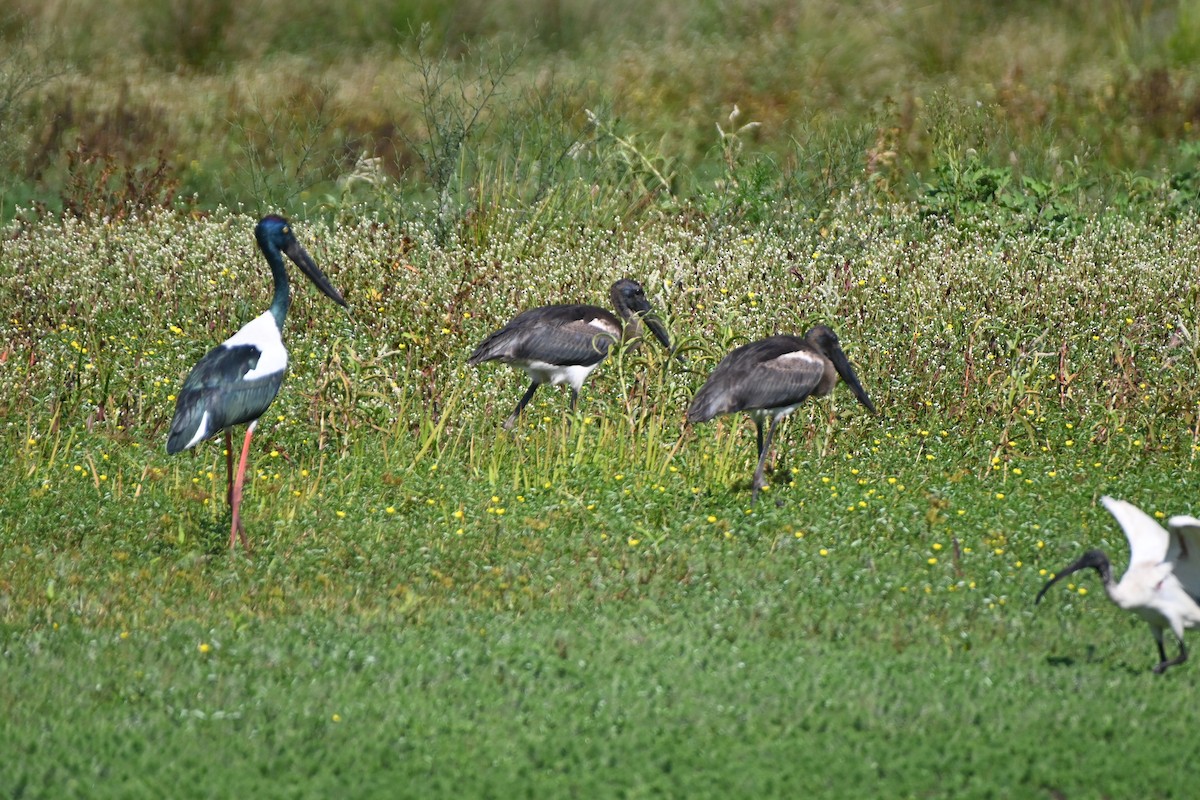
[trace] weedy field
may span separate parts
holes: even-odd
[[[648,3],[351,3],[337,16],[320,3],[124,2],[107,4],[19,3],[0,22],[0,160],[0,554],[0,797],[88,797],[1190,797],[1195,662],[1152,675],[1157,654],[1146,624],[1114,607],[1091,571],[1033,601],[1049,577],[1089,548],[1103,547],[1123,570],[1127,544],[1098,497],[1121,496],[1159,517],[1200,513],[1200,227],[1193,133],[1199,22],[1188,4],[821,3]],[[231,554],[221,441],[168,457],[164,445],[178,390],[193,363],[270,303],[270,276],[250,232],[267,211],[287,213],[304,245],[350,304],[343,311],[298,278],[284,334],[292,358],[286,383],[255,435],[243,514],[252,549]],[[466,366],[472,347],[523,308],[559,301],[604,303],[616,278],[637,278],[678,346],[674,357],[648,345],[624,347],[593,373],[572,416],[565,390],[542,388],[513,432],[500,428],[527,382],[502,365]],[[754,427],[739,415],[689,427],[686,405],[722,356],[739,343],[831,324],[880,412],[870,416],[844,388],[799,409],[780,430],[762,498],[751,506]]]
[[[1109,492],[1163,515],[1197,511],[1197,225],[1095,218],[1070,237],[924,222],[911,208],[856,199],[836,205],[822,222],[794,219],[785,234],[762,230],[717,241],[677,220],[579,230],[565,221],[499,213],[491,237],[442,247],[423,225],[298,223],[301,238],[352,306],[349,314],[299,285],[286,332],[294,362],[287,383],[256,435],[245,513],[254,549],[230,556],[221,444],[168,458],[162,445],[180,380],[200,354],[267,304],[269,277],[249,234],[255,219],[226,212],[198,218],[174,213],[12,226],[4,239],[2,558],[6,796],[305,794],[556,794],[997,796],[1182,795],[1186,776],[1165,765],[1186,757],[1191,664],[1157,677],[1147,626],[1113,608],[1090,573],[1035,608],[1031,600],[1050,573],[1093,545],[1124,554],[1124,536],[1095,500]],[[628,348],[593,375],[572,423],[564,391],[542,390],[514,433],[499,428],[525,381],[506,367],[465,368],[470,347],[519,308],[564,297],[598,301],[615,276],[638,276],[682,348],[672,361],[650,348]],[[719,357],[739,341],[820,321],[833,323],[882,413],[870,417],[843,391],[802,408],[783,429],[768,490],[752,509],[753,427],[737,417],[690,429],[682,421],[687,401]]]

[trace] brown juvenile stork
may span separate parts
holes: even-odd
[[[778,423],[811,396],[824,396],[832,391],[840,376],[869,411],[875,413],[875,406],[861,385],[833,330],[825,325],[812,327],[804,336],[776,335],[741,346],[731,352],[720,362],[694,398],[687,412],[688,421],[694,423],[708,421],[720,415],[746,411],[756,425],[758,452],[758,461],[753,481],[752,502],[756,501],[764,482],[764,464]],[[769,418],[770,424],[764,441],[763,424]]]
[[[616,314],[598,306],[578,304],[547,305],[522,312],[501,329],[490,334],[469,357],[468,364],[475,365],[490,361],[498,361],[525,371],[531,380],[529,387],[502,426],[510,430],[541,384],[561,385],[566,382],[571,392],[571,410],[575,411],[581,386],[588,376],[607,356],[614,343],[641,337],[643,321],[665,349],[670,349],[670,340],[665,328],[652,312],[641,285],[630,279],[620,279],[611,286],[610,295]]]

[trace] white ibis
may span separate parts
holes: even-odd
[[[831,392],[840,376],[850,387],[860,402],[873,414],[876,408],[860,383],[833,330],[825,325],[812,327],[804,336],[776,335],[738,347],[722,360],[693,399],[687,413],[688,422],[706,422],[719,415],[745,411],[754,421],[757,433],[758,461],[753,481],[752,502],[756,501],[764,482],[764,464],[778,423],[811,396],[824,396]],[[763,425],[768,418],[770,423],[764,442]]]
[[[1160,660],[1153,670],[1158,675],[1170,667],[1185,662],[1188,657],[1183,630],[1200,626],[1200,563],[1190,557],[1194,551],[1200,557],[1200,520],[1189,516],[1173,516],[1168,520],[1167,529],[1131,503],[1105,496],[1100,501],[1124,530],[1130,549],[1130,565],[1119,582],[1114,583],[1109,558],[1102,550],[1090,550],[1047,582],[1037,595],[1035,604],[1041,600],[1051,586],[1074,572],[1090,567],[1097,571],[1111,600],[1120,608],[1134,612],[1148,622],[1156,641]],[[1179,654],[1169,661],[1164,647],[1164,632],[1169,628],[1179,643]]]
[[[526,310],[481,342],[468,359],[468,364],[475,365],[490,361],[499,361],[524,370],[532,383],[502,426],[510,430],[540,384],[568,384],[571,392],[571,410],[575,411],[581,386],[588,376],[605,358],[614,343],[641,337],[643,321],[662,345],[669,350],[670,342],[666,329],[652,313],[641,285],[630,279],[620,279],[611,286],[610,297],[619,316],[598,306],[575,304],[549,305]]]
[[[193,367],[178,395],[167,443],[167,452],[173,454],[192,447],[224,431],[227,457],[228,498],[232,514],[230,547],[234,549],[239,536],[244,546],[247,542],[240,516],[240,506],[251,437],[261,416],[273,402],[280,388],[289,360],[282,339],[282,328],[290,303],[289,279],[282,255],[286,254],[323,293],[343,307],[347,304],[296,238],[288,221],[279,216],[271,215],[262,219],[255,228],[255,238],[270,267],[274,283],[274,297],[269,310],[246,324],[232,336],[210,351]],[[248,424],[235,479],[233,473],[231,427],[244,423]]]

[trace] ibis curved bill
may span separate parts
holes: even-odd
[[[269,310],[247,323],[232,336],[208,352],[191,370],[178,394],[167,443],[167,452],[173,454],[191,448],[221,432],[225,433],[227,464],[228,494],[232,515],[230,546],[234,548],[239,536],[244,546],[248,544],[240,516],[240,506],[251,437],[258,420],[269,407],[278,393],[288,364],[288,356],[282,340],[282,329],[290,303],[290,284],[282,256],[286,255],[327,297],[345,308],[345,301],[296,238],[288,221],[276,214],[263,217],[254,230],[256,241],[270,267],[274,282],[274,297]],[[248,424],[235,479],[233,471],[231,427],[244,423]]]
[[[875,406],[859,381],[833,330],[822,324],[809,330],[804,336],[776,335],[741,346],[733,350],[719,363],[703,386],[694,397],[687,412],[688,421],[694,423],[709,421],[719,415],[746,411],[756,425],[758,461],[753,481],[752,502],[756,501],[764,482],[764,465],[778,423],[811,396],[823,396],[831,393],[839,378],[845,381],[861,404],[872,413],[876,412]],[[764,441],[763,426],[768,419],[770,424]]]
[[[1130,547],[1130,565],[1118,583],[1114,582],[1110,562],[1106,553],[1097,549],[1090,550],[1047,582],[1038,593],[1034,604],[1039,603],[1052,586],[1070,574],[1089,568],[1096,570],[1110,599],[1121,608],[1136,613],[1149,624],[1157,645],[1160,661],[1152,670],[1159,675],[1171,666],[1184,663],[1189,658],[1184,639],[1184,630],[1200,626],[1200,520],[1189,516],[1172,516],[1165,529],[1153,518],[1129,502],[1105,496],[1100,501],[1122,528]],[[1164,645],[1164,633],[1169,629],[1178,641],[1179,654],[1168,660]]]
[[[511,429],[539,386],[547,383],[553,386],[568,384],[571,394],[571,411],[576,409],[579,391],[589,374],[604,361],[614,343],[633,340],[643,335],[643,323],[665,349],[670,349],[670,339],[665,327],[654,315],[641,285],[630,279],[621,279],[611,285],[610,297],[617,314],[597,306],[577,304],[548,305],[524,311],[482,341],[467,360],[471,366],[494,360],[524,370],[532,383],[502,426]]]

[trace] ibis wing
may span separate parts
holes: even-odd
[[[199,361],[185,380],[177,398],[176,407],[168,438],[168,453],[178,452],[214,435],[225,428],[257,419],[270,406],[278,392],[284,374],[282,370],[247,381],[244,376],[258,365],[261,352],[256,346],[222,344],[211,350]]]
[[[621,325],[610,312],[595,306],[577,305],[560,305],[532,309],[518,316],[502,329],[492,334],[479,345],[469,359],[469,363],[475,364],[490,360],[509,361],[537,361],[561,366],[576,365],[590,366],[606,358],[611,345],[621,336]]]
[[[1126,535],[1130,548],[1130,566],[1145,563],[1157,564],[1167,559],[1169,537],[1167,531],[1149,515],[1129,502],[1105,496],[1100,501],[1117,521]]]
[[[706,421],[718,415],[749,410],[782,408],[800,403],[817,388],[829,362],[807,346],[801,338],[789,336],[776,336],[747,344],[734,350],[721,361],[693,400],[688,413],[689,420],[696,422]]]
[[[1170,542],[1166,558],[1174,564],[1173,571],[1188,594],[1200,603],[1200,520],[1190,516],[1177,515],[1170,518],[1167,525],[1170,536]]]

